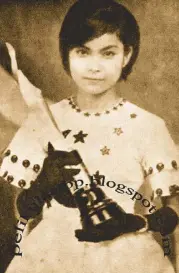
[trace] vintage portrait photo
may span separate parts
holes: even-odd
[[[179,2],[175,0],[160,1],[156,0],[28,0],[0,1],[0,273],[167,273],[179,273],[179,86],[178,82],[179,38]]]

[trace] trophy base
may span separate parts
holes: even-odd
[[[103,223],[100,224],[95,227],[91,227],[87,229],[81,229],[75,230],[75,235],[78,239],[78,241],[82,241],[97,242],[103,241],[112,240],[119,236],[123,234],[121,231],[121,224],[116,220],[111,218]]]
[[[109,199],[107,199],[103,202],[96,204],[96,207],[94,206],[90,208],[87,214],[86,213],[82,215],[81,216],[81,220],[83,229],[75,231],[75,235],[78,239],[80,241],[84,241],[97,242],[102,241],[111,240],[122,234],[121,230],[124,230],[125,222],[124,212],[116,203]]]
[[[80,211],[80,213],[82,228],[81,230],[76,230],[75,235],[78,239],[80,241],[98,242],[107,240],[111,240],[122,234],[125,229],[126,222],[125,212],[118,204],[111,199],[106,197],[104,193],[101,188],[94,184],[92,184],[89,189],[80,188],[74,195],[75,200]]]

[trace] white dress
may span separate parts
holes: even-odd
[[[144,110],[131,103],[121,99],[118,105],[101,113],[90,114],[77,108],[73,103],[72,99],[66,99],[51,106],[52,113],[69,146],[78,150],[89,170],[91,175],[105,175],[105,181],[102,187],[107,196],[113,198],[127,213],[148,213],[153,204],[152,200],[157,194],[170,195],[169,187],[174,184],[179,184],[179,173],[177,165],[178,159],[175,145],[168,132],[162,119]],[[43,219],[38,225],[28,236],[24,237],[20,245],[23,254],[14,258],[7,270],[7,273],[58,273],[103,273],[115,273],[119,272],[126,273],[174,273],[173,267],[167,256],[165,256],[162,247],[154,240],[151,232],[137,233],[132,233],[120,236],[113,240],[99,243],[79,242],[74,235],[74,231],[81,228],[79,213],[78,209],[68,208],[52,200],[50,208],[44,208]],[[43,148],[40,144],[26,128],[34,126],[28,119],[25,126],[20,129],[7,149],[0,172],[7,182],[19,187],[28,188],[31,181],[37,177],[46,154]],[[24,160],[29,160],[28,164],[24,165]]]

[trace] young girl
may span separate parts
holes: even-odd
[[[123,6],[112,0],[86,0],[76,2],[70,9],[63,22],[60,34],[60,47],[64,68],[74,81],[78,88],[77,94],[56,104],[51,107],[54,120],[62,132],[68,145],[78,150],[89,171],[98,181],[105,177],[101,189],[126,212],[131,214],[152,215],[160,206],[152,203],[153,199],[163,200],[170,205],[170,212],[163,217],[164,222],[168,215],[172,215],[171,222],[176,220],[177,204],[178,200],[177,193],[179,181],[177,162],[179,161],[174,143],[171,138],[162,119],[142,109],[120,97],[120,82],[127,79],[138,56],[140,40],[139,27],[132,14]],[[174,273],[174,267],[158,243],[154,240],[152,232],[147,230],[138,232],[134,231],[116,237],[112,240],[100,240],[96,243],[84,236],[83,241],[78,240],[75,236],[74,230],[81,229],[79,211],[76,207],[73,199],[64,183],[57,187],[59,181],[70,179],[80,171],[72,169],[70,173],[63,166],[78,164],[72,153],[54,152],[52,147],[48,156],[38,137],[42,130],[48,134],[48,130],[41,128],[37,129],[29,118],[18,132],[6,151],[1,169],[1,174],[6,181],[24,189],[17,201],[17,207],[21,216],[27,219],[33,217],[40,212],[44,203],[44,199],[50,192],[53,198],[50,209],[44,208],[43,220],[22,242],[7,272],[65,272],[83,272],[88,273],[101,272],[114,273],[118,272],[129,273],[149,272],[158,273]],[[35,213],[29,205],[35,196],[39,197]],[[153,223],[150,217],[143,217],[149,228]],[[50,140],[53,136],[49,135],[44,136]],[[175,189],[175,193],[171,196],[171,189]],[[173,235],[179,231],[177,226]],[[28,91],[24,89],[24,95]]]

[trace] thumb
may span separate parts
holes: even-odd
[[[33,108],[31,107],[36,106],[38,99],[41,99],[42,95],[41,94],[41,90],[34,86],[27,78],[20,69],[19,71],[18,69],[17,74],[18,80],[21,93],[28,107]]]
[[[80,173],[80,169],[67,169],[63,168],[61,174],[63,178],[63,182],[73,181],[71,180],[73,180],[73,176],[74,176]]]
[[[16,57],[16,53],[14,48],[10,43],[6,42],[5,44],[6,44],[8,51],[11,61],[11,67],[13,75],[16,80],[18,80],[17,71],[18,73],[18,67]]]

